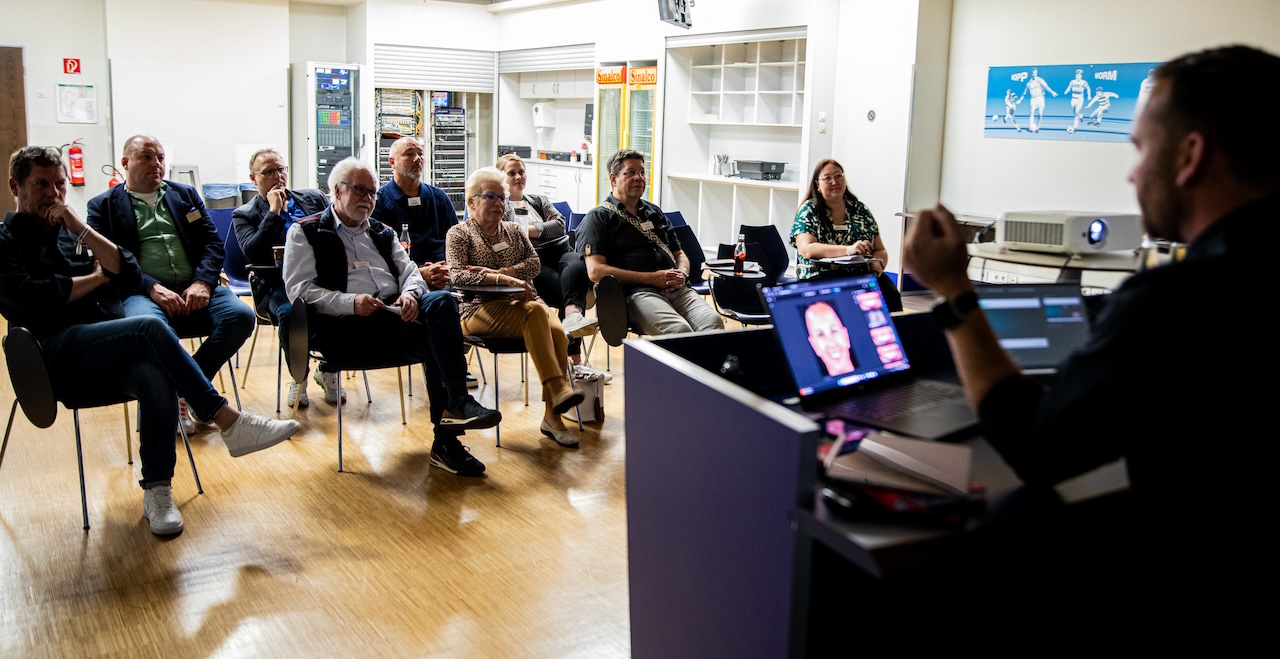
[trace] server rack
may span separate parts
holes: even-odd
[[[391,146],[396,140],[406,136],[422,137],[422,99],[420,91],[407,89],[376,89],[375,94],[375,139],[378,146],[377,157],[379,180],[380,185],[392,180],[393,174],[389,159]]]
[[[437,107],[433,111],[431,138],[431,174],[432,184],[446,192],[456,211],[461,212],[465,203],[465,184],[467,168],[466,113],[465,108]]]

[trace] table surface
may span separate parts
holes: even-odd
[[[453,283],[453,288],[461,292],[476,294],[480,293],[501,294],[511,294],[524,292],[526,289],[522,287],[488,284],[463,284]]]
[[[968,243],[967,248],[970,256],[1017,264],[1078,270],[1136,271],[1139,257],[1131,250],[1085,254],[1065,254],[1012,250],[999,246],[992,242]]]

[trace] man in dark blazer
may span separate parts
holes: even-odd
[[[233,226],[238,243],[251,264],[270,266],[276,265],[274,248],[283,248],[287,232],[295,221],[321,214],[330,204],[327,195],[319,189],[288,190],[288,169],[279,153],[274,148],[265,148],[252,153],[250,164],[250,180],[257,186],[258,196],[233,211]],[[292,307],[279,272],[258,272],[250,281],[259,311],[268,313],[276,320],[281,348],[287,353],[288,320]],[[287,400],[289,406],[307,407],[309,403],[305,382],[290,382]]]
[[[193,356],[205,376],[211,378],[243,344],[257,324],[252,310],[220,282],[225,250],[197,189],[165,179],[165,148],[151,135],[135,135],[124,142],[121,164],[126,181],[93,198],[88,205],[88,224],[108,239],[134,254],[142,271],[142,283],[123,299],[125,316],[151,315],[165,321],[178,335],[197,334],[207,336]],[[190,423],[183,414],[183,425]]]

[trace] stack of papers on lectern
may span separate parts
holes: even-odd
[[[874,433],[861,440],[856,451],[840,455],[827,464],[826,471],[828,477],[842,481],[919,493],[945,495],[964,495],[969,492],[972,454],[971,448],[965,445],[912,439],[884,433]]]

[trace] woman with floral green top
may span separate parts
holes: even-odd
[[[878,226],[869,209],[847,189],[843,167],[834,159],[823,159],[814,168],[806,197],[798,210],[790,234],[791,243],[797,249],[797,276],[802,279],[870,271],[877,275],[887,303],[892,311],[902,311],[901,297],[893,283],[884,272],[888,254],[879,234]],[[861,256],[867,259],[865,264],[848,265],[822,262],[818,259]]]

